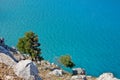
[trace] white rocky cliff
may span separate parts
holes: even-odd
[[[9,47],[3,43],[3,40],[2,42],[0,38],[0,63],[3,63],[7,65],[12,68],[13,68],[15,74],[19,77],[25,80],[41,80],[41,79],[38,74],[38,70],[36,64],[35,66],[35,62],[34,64],[31,60],[22,60],[18,62],[18,61],[13,55],[11,52],[12,48]]]
[[[120,80],[120,79],[115,78],[113,74],[111,73],[104,73],[98,77],[97,80]]]
[[[30,60],[23,60],[21,61],[20,61],[14,66],[14,70],[15,74],[21,78],[24,78],[26,80],[41,80],[39,76],[38,75],[38,70],[35,64]]]

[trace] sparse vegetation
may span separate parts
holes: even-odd
[[[25,54],[29,54],[31,56],[32,60],[36,60],[35,61],[43,59],[40,55],[41,53],[41,49],[39,48],[40,44],[38,41],[39,41],[38,37],[39,36],[34,33],[35,32],[29,31],[31,32],[26,32],[24,36],[25,37],[20,38],[18,42],[17,47],[20,52]]]
[[[68,55],[64,55],[60,57],[59,60],[61,64],[62,64],[66,67],[67,67],[71,68],[75,66],[75,65],[72,61],[70,56]]]

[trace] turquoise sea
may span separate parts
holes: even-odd
[[[89,75],[97,76],[104,72],[111,72],[115,74],[115,76],[120,78],[120,0],[0,0],[0,36],[5,38],[7,44],[11,46],[15,46],[17,44],[18,38],[22,37],[26,31],[33,31],[37,34],[39,35],[40,39],[41,47],[43,55],[44,58],[50,61],[55,61],[54,58],[64,54],[70,54],[77,67],[81,67],[85,69]]]

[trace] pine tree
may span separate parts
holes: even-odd
[[[59,60],[61,64],[62,64],[66,67],[67,67],[71,68],[75,66],[75,65],[72,61],[70,56],[68,55],[64,55],[60,57]]]
[[[39,60],[44,59],[40,56],[41,52],[41,49],[39,48],[40,44],[38,41],[39,41],[38,37],[39,36],[34,33],[35,32],[29,31],[31,32],[26,32],[24,36],[25,37],[20,38],[18,42],[17,47],[20,52],[25,54],[29,54],[31,56],[32,60]]]

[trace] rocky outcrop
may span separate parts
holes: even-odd
[[[10,52],[9,50],[2,46],[0,46],[0,53],[2,53],[11,58],[16,62],[18,61],[14,58],[14,57]]]
[[[72,75],[73,75],[70,80],[87,80],[86,75],[86,73],[84,69],[80,68],[76,68],[72,69]]]
[[[5,45],[4,41],[5,40],[0,38],[0,63],[4,63],[6,65],[11,68],[13,68],[15,74],[19,77],[26,80],[41,80],[41,79],[38,75],[38,70],[35,64],[30,60],[23,60],[21,59],[25,59],[23,55],[18,51],[17,50],[17,49],[10,47],[6,45]],[[7,80],[7,79],[11,78],[12,80],[13,76],[9,75],[6,75],[5,79]]]
[[[5,64],[11,67],[15,67],[13,66],[18,62],[15,61],[9,56],[4,53],[0,53],[0,62]]]
[[[72,76],[70,80],[87,80],[85,75],[74,75],[76,76]]]
[[[0,62],[5,64],[11,67],[13,67],[17,62],[17,61],[14,57],[9,51],[8,49],[3,46],[0,46]]]
[[[85,75],[86,73],[84,69],[80,68],[74,68],[73,70],[72,68],[73,75]]]
[[[10,67],[7,65],[3,63],[0,63],[0,80],[23,80],[23,79],[18,77],[14,72],[12,67]]]
[[[17,63],[14,67],[14,70],[15,74],[21,78],[24,78],[26,80],[41,80],[39,76],[38,75],[38,70],[35,64],[30,60],[21,60],[21,61]]]
[[[62,76],[63,75],[63,71],[58,69],[54,69],[56,70],[51,71],[49,74],[57,76]]]
[[[98,80],[118,80],[117,77],[116,79],[112,73],[103,73],[103,74],[99,76],[100,77],[96,79]]]
[[[52,70],[59,67],[53,63],[51,64],[50,62],[43,60],[42,61],[38,63],[41,65],[40,70],[48,70],[48,69],[52,71],[54,71]]]
[[[26,59],[26,57],[18,51],[16,51],[15,55],[13,52],[13,55],[17,61],[24,60]]]
[[[81,68],[77,68],[73,69],[73,75],[72,75],[68,73],[66,73],[62,70],[56,65],[53,63],[51,64],[50,62],[46,61],[42,60],[44,61],[38,62],[39,63],[39,67],[38,67],[40,71],[40,72],[38,76],[38,70],[36,65],[30,60],[23,60],[30,57],[27,55],[22,55],[17,49],[13,47],[13,48],[6,45],[5,46],[4,38],[0,38],[0,80],[41,80],[42,77],[42,79],[45,80],[120,80],[120,79],[115,78],[112,73],[104,73],[97,78],[97,79],[91,76],[86,76],[86,74],[85,70]],[[40,79],[39,75],[41,76],[41,77]]]

